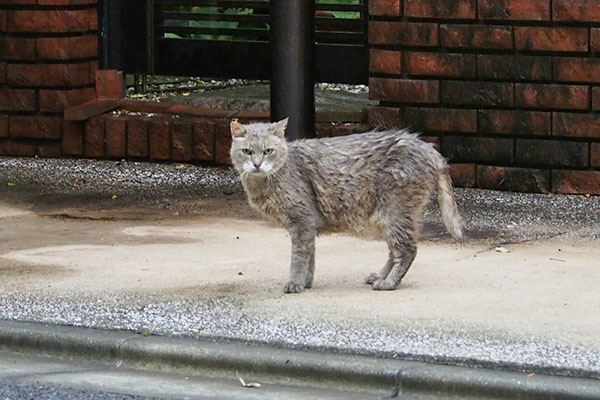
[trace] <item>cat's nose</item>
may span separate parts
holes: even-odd
[[[261,168],[260,167],[262,163],[260,162],[256,163],[258,162],[253,162],[253,164],[257,170]]]

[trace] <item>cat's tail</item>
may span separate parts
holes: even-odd
[[[453,238],[457,240],[462,240],[464,223],[462,218],[458,211],[458,208],[454,198],[451,180],[447,167],[439,170],[438,179],[437,183],[438,187],[437,193],[438,201],[444,223],[447,229]]]

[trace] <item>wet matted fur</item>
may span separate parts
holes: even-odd
[[[303,140],[288,142],[283,138],[288,119],[274,123],[256,123],[244,125],[235,120],[231,122],[232,144],[230,153],[233,164],[239,174],[250,204],[265,216],[280,223],[290,234],[292,245],[290,280],[284,287],[285,293],[297,293],[312,286],[315,267],[315,238],[318,234],[344,231],[360,235],[376,232],[384,236],[389,248],[388,260],[379,272],[370,274],[365,281],[376,290],[392,290],[397,288],[416,256],[416,242],[424,206],[430,201],[433,192],[437,189],[438,201],[445,225],[454,238],[462,239],[463,223],[455,202],[446,161],[431,144],[423,142],[418,136],[403,130],[381,130],[341,137]]]

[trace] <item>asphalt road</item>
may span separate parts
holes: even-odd
[[[302,400],[363,400],[383,398],[388,392],[366,392],[354,393],[324,388],[305,387],[263,382],[260,387],[243,387],[236,376],[226,377],[218,377],[210,375],[188,375],[173,373],[137,370],[95,361],[86,362],[76,358],[68,359],[7,351],[0,351],[0,400],[152,400],[156,399],[199,400],[273,400],[277,399]],[[245,376],[247,382],[252,382],[252,377]]]
[[[0,381],[0,399],[5,400],[100,400],[155,400],[155,397],[150,397],[120,394],[84,389],[65,388],[58,386],[33,383],[27,383],[17,382],[10,380]]]

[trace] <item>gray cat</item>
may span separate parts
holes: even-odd
[[[456,205],[446,162],[431,144],[423,142],[416,135],[400,130],[384,130],[333,138],[301,140],[288,143],[284,137],[288,119],[274,123],[256,123],[244,125],[235,120],[231,122],[232,145],[230,152],[233,164],[239,174],[250,204],[265,216],[278,222],[289,231],[292,243],[291,272],[290,280],[284,287],[284,293],[298,293],[312,286],[315,267],[315,238],[318,233],[349,232],[359,235],[382,234],[388,244],[389,258],[381,270],[368,276],[365,281],[376,290],[392,290],[397,288],[416,256],[416,241],[423,209],[435,189],[445,225],[455,239],[462,239],[463,222]]]

